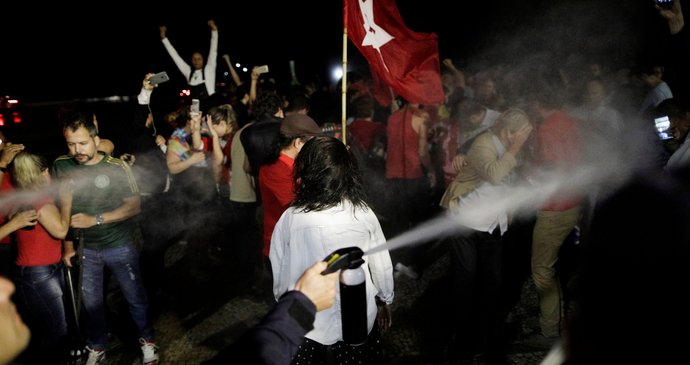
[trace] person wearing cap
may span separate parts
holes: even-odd
[[[259,170],[259,186],[262,203],[264,207],[263,230],[263,255],[268,257],[270,249],[270,244],[273,228],[283,212],[288,208],[294,197],[294,189],[292,177],[294,160],[304,144],[312,137],[321,135],[321,129],[313,119],[303,114],[292,114],[285,117],[281,123],[279,136],[272,155],[268,160],[269,162],[261,166]]]

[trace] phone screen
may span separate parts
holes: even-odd
[[[657,132],[659,136],[662,140],[668,140],[673,138],[672,136],[668,134],[668,130],[670,126],[670,120],[668,116],[661,116],[663,117],[655,118],[655,125]]]
[[[200,106],[199,108],[200,102],[198,99],[192,99],[191,112],[194,113],[199,113],[200,111]]]

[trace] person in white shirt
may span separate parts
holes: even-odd
[[[217,59],[218,41],[218,29],[213,19],[209,20],[207,24],[211,30],[211,39],[209,53],[205,64],[203,55],[199,52],[193,52],[191,60],[191,66],[182,59],[167,37],[167,26],[159,26],[160,36],[163,44],[180,71],[186,79],[190,88],[190,96],[194,99],[204,100],[215,93]]]
[[[307,364],[309,359],[315,363],[322,363],[327,356],[346,356],[358,364],[382,364],[382,350],[378,331],[386,331],[391,323],[389,304],[393,302],[394,290],[393,268],[388,250],[380,247],[386,243],[379,221],[364,199],[361,176],[352,157],[343,143],[334,137],[317,136],[305,143],[294,163],[296,196],[290,207],[284,212],[274,228],[269,254],[273,275],[273,292],[276,299],[293,288],[297,280],[307,268],[336,250],[355,245],[366,253],[377,247],[382,250],[365,256],[362,266],[365,272],[368,337],[364,345],[354,346],[343,343],[340,293],[336,298],[333,306],[317,313],[313,329],[305,335],[306,339],[299,349],[295,359],[300,358],[299,364]]]

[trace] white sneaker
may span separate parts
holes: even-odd
[[[104,350],[98,351],[100,350],[95,350],[87,346],[86,348],[88,355],[87,360],[85,365],[95,365],[104,364],[105,362],[105,352]]]
[[[154,342],[148,341],[140,337],[139,342],[141,345],[141,350],[143,355],[142,358],[142,365],[157,365],[159,360],[158,349]]]

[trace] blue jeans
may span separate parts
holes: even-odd
[[[16,287],[16,295],[18,299],[20,312],[32,331],[32,346],[29,356],[38,363],[59,363],[62,358],[62,354],[67,336],[67,325],[63,300],[63,289],[64,285],[63,268],[61,263],[42,266],[19,266],[14,268],[13,276]]]
[[[148,314],[148,299],[141,278],[139,266],[139,255],[133,243],[124,246],[99,250],[84,248],[82,260],[83,269],[82,296],[83,307],[85,314],[86,344],[96,350],[105,350],[108,338],[107,332],[104,297],[104,268],[108,268],[113,278],[117,281],[122,292],[129,305],[130,314],[139,331],[139,337],[150,341],[154,340],[154,332]]]

